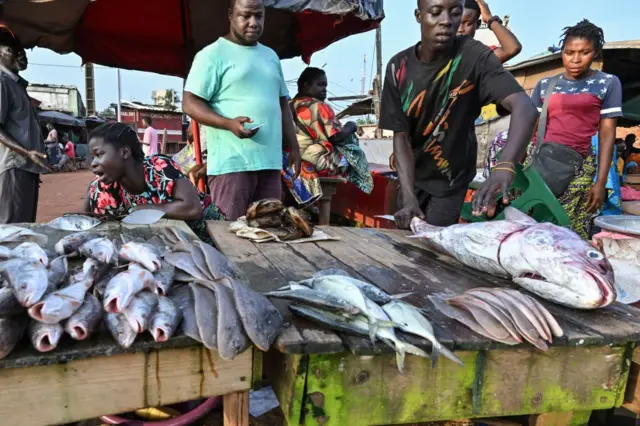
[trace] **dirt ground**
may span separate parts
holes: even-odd
[[[42,183],[40,189],[37,217],[37,222],[47,222],[66,213],[79,212],[83,212],[83,201],[88,184],[91,182],[95,175],[89,171],[83,170],[82,171],[51,174],[42,176]]]

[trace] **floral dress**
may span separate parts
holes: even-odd
[[[97,178],[90,184],[88,194],[91,211],[97,214],[117,217],[129,214],[139,205],[152,204],[165,204],[173,201],[173,193],[176,182],[180,179],[187,179],[173,160],[163,155],[154,155],[143,159],[144,172],[147,188],[140,194],[132,194],[128,192],[117,182],[110,184],[101,183]],[[203,210],[203,214],[200,220],[185,221],[202,241],[210,241],[205,222],[207,220],[225,220],[225,216],[212,202],[210,196],[199,192],[200,199]]]

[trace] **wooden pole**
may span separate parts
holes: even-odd
[[[200,134],[199,125],[193,118],[191,121],[193,137],[193,147],[196,163],[198,165],[202,164],[201,143],[200,138]],[[198,188],[201,192],[205,192],[205,183],[202,178],[198,182]]]
[[[376,76],[374,80],[374,110],[376,117],[376,121],[379,121],[380,117],[380,108],[382,92],[382,69],[383,65],[382,60],[382,40],[381,25],[376,30],[376,63],[377,67]],[[376,130],[376,137],[381,139],[382,135],[382,131],[378,127]]]
[[[163,135],[162,142],[159,153],[163,154],[166,152],[167,134],[167,130],[166,127],[163,131]]]

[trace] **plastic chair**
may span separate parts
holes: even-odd
[[[557,199],[550,190],[535,169],[531,167],[524,168],[521,164],[515,166],[516,174],[510,189],[520,191],[521,195],[511,202],[509,206],[517,209],[532,217],[539,222],[550,222],[560,226],[568,227],[570,224],[569,217]],[[465,222],[481,222],[491,220],[503,220],[505,216],[504,211],[505,206],[501,203],[501,197],[498,197],[496,214],[493,218],[489,218],[485,215],[477,216],[472,216],[472,203],[468,202],[463,205],[461,217]]]

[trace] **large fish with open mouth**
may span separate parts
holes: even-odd
[[[91,293],[87,293],[83,303],[79,309],[68,319],[65,325],[65,330],[74,340],[83,340],[89,337],[98,327],[103,316],[103,309],[101,304],[97,298]]]
[[[71,255],[76,253],[82,245],[91,240],[98,239],[102,236],[96,233],[86,232],[77,232],[68,235],[64,237],[57,242],[55,246],[56,253],[60,255]]]
[[[0,273],[5,280],[10,284],[18,301],[25,307],[30,307],[39,301],[44,295],[48,288],[48,272],[44,265],[38,261],[16,258],[14,258],[7,261],[0,263]]]
[[[467,266],[498,276],[512,279],[515,283],[549,301],[577,309],[594,309],[607,306],[617,300],[612,266],[604,256],[571,230],[548,223],[539,223],[514,208],[506,208],[506,220],[454,225],[445,228],[432,226],[418,218],[413,219],[411,226],[416,238],[425,238],[430,245],[454,257]]]
[[[48,239],[46,235],[36,233],[29,229],[11,225],[0,225],[0,245],[14,246],[24,242],[32,242],[42,246],[47,243]]]
[[[29,308],[28,312],[31,317],[36,320],[44,323],[51,324],[57,323],[70,317],[81,307],[84,301],[86,293],[93,283],[91,281],[85,280],[70,285],[47,295],[40,301]]]
[[[131,242],[124,243],[119,251],[119,256],[124,259],[129,261],[138,263],[143,266],[148,270],[153,273],[157,272],[161,268],[160,254],[159,250],[151,244]]]
[[[135,295],[145,289],[153,290],[156,284],[153,275],[146,269],[132,262],[127,271],[118,274],[109,281],[104,292],[103,306],[106,312],[113,313],[120,313],[129,306]]]
[[[0,246],[0,259],[20,258],[28,260],[39,261],[46,267],[49,265],[48,255],[38,244],[31,242],[26,242],[19,245],[12,250],[4,246]]]
[[[108,264],[117,265],[118,261],[118,252],[115,244],[111,241],[105,238],[98,238],[86,242],[79,249],[80,254],[86,257],[91,258],[103,264]]]

